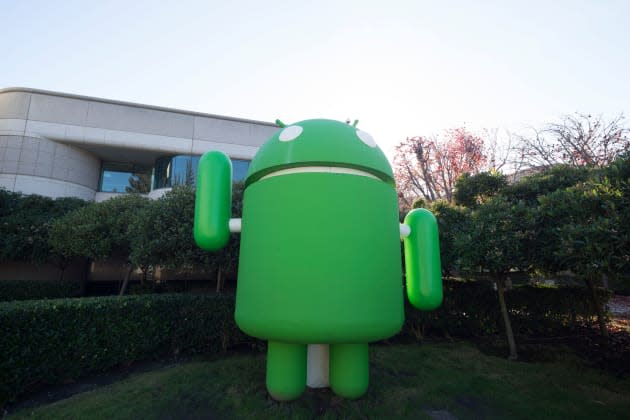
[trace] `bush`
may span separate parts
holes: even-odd
[[[39,263],[46,262],[59,263],[48,243],[51,222],[74,210],[86,205],[85,201],[75,198],[64,197],[55,199],[37,195],[23,195],[19,193],[10,192],[0,188],[0,239],[0,261],[26,261]]]
[[[436,334],[458,337],[475,337],[501,333],[503,329],[496,292],[489,281],[473,281],[467,282],[448,280],[444,282],[444,300],[441,307],[431,312],[420,312],[407,305],[406,312],[406,319],[401,335],[418,339],[425,335]],[[567,330],[571,330],[592,325],[595,313],[590,303],[588,289],[576,287],[560,287],[518,286],[506,292],[506,301],[515,334],[534,336],[549,336],[565,334]],[[598,296],[603,307],[610,297],[610,293],[604,290],[598,290]]]
[[[507,294],[508,306],[514,321],[514,328],[516,333],[533,336],[550,336],[562,334],[568,330],[574,330],[584,327],[591,327],[597,315],[592,305],[589,289],[582,287],[563,287],[521,286],[515,288]],[[596,294],[601,307],[605,307],[611,296],[610,292],[603,289],[597,289]]]
[[[62,298],[75,297],[79,295],[80,291],[80,286],[78,282],[66,280],[58,281],[43,281],[21,280],[0,280],[0,301],[28,300],[33,299],[43,299]]]
[[[0,355],[0,405],[41,383],[58,383],[91,372],[101,372],[123,363],[159,356],[198,353],[216,353],[239,343],[255,343],[240,332],[233,321],[234,297],[219,295],[210,296],[190,295],[148,295],[144,296],[109,297],[13,302],[0,304]]]
[[[234,295],[215,295],[165,294],[14,302],[0,304],[0,403],[4,403],[41,383],[58,383],[91,372],[105,371],[117,365],[158,356],[201,353],[218,353],[238,344],[260,347],[260,341],[246,336],[239,331],[233,319]],[[433,333],[462,337],[492,335],[502,330],[496,295],[489,282],[467,282],[445,281],[444,304],[437,311],[421,312],[407,306],[405,324],[398,337],[417,338]],[[515,330],[523,334],[549,334],[562,332],[569,328],[589,325],[593,313],[588,304],[586,290],[577,288],[546,288],[526,286],[513,289],[506,294]],[[600,293],[603,304],[608,298],[608,294]]]

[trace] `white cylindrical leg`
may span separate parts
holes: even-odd
[[[307,352],[307,386],[313,388],[320,388],[329,387],[329,344],[309,344]]]

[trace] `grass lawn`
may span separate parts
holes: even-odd
[[[401,345],[379,345],[371,347],[371,385],[366,396],[356,402],[340,399],[327,390],[307,390],[299,400],[291,403],[277,403],[269,398],[264,387],[265,359],[263,355],[232,355],[220,360],[190,362],[133,376],[125,380],[48,405],[15,413],[11,418],[131,419],[174,418],[244,418],[261,419],[294,418],[298,419],[377,418],[431,418],[429,412],[449,413],[459,419],[497,418],[502,419],[599,419],[630,418],[630,379],[621,380],[586,367],[579,359],[570,355],[563,361],[550,363],[531,363],[509,362],[501,358],[484,355],[469,344],[457,342]]]

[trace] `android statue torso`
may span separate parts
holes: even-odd
[[[382,152],[372,144],[362,144],[363,139],[349,140],[344,137],[356,136],[354,127],[326,120],[312,120],[296,124],[300,133],[315,132],[315,141],[310,137],[291,139],[300,147],[313,147],[305,152],[283,140],[281,131],[263,147],[252,163],[243,201],[243,219],[235,320],[244,332],[263,339],[301,343],[360,343],[386,338],[396,333],[403,324],[403,297],[397,199],[396,192],[388,177],[392,171]],[[331,159],[330,143],[338,148]],[[327,130],[332,123],[333,129],[329,139]]]

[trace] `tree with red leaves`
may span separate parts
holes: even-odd
[[[482,169],[487,160],[483,139],[469,132],[465,128],[461,127],[445,131],[443,138],[435,137],[430,138],[422,136],[409,137],[395,148],[394,168],[399,194],[400,206],[406,209],[410,208],[415,200],[420,198],[428,202],[432,202],[438,199],[444,199],[451,202],[453,198],[453,190],[457,179],[464,173],[475,174]]]

